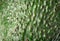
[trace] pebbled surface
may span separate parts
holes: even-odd
[[[60,29],[60,18],[59,20],[60,16],[59,18],[60,13],[56,13],[59,11],[60,11],[58,7],[57,8],[58,1],[52,0],[44,0],[46,1],[42,0],[8,0],[5,2],[9,5],[6,5],[6,7],[1,9],[3,10],[0,12],[0,40],[3,41],[59,41],[60,37],[59,39],[60,35],[60,32],[59,34],[60,31],[59,32]]]

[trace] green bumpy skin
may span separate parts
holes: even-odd
[[[3,41],[57,41],[58,40],[59,41],[59,37],[58,39],[59,35],[59,31],[60,25],[59,20],[60,22],[59,18],[59,14],[57,13],[58,11],[57,10],[58,8],[57,7],[58,1],[54,0],[8,0],[5,2],[9,5],[6,5],[6,7],[1,9],[3,10],[0,12],[0,33],[1,31],[0,36],[0,40]]]

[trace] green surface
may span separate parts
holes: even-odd
[[[60,1],[58,0],[59,1],[55,0],[5,0],[7,1],[3,0],[4,1],[1,0],[0,3],[0,41],[59,41],[60,33],[59,34],[60,30],[59,32],[60,28],[60,2],[59,4]]]

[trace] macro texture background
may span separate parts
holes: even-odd
[[[59,41],[60,39],[60,1],[58,0],[1,0],[0,3],[0,41]]]

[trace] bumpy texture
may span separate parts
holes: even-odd
[[[3,5],[2,4],[0,8],[3,10],[0,10],[1,11],[0,14],[0,41],[59,41],[60,34],[59,29],[60,31],[60,18],[59,20],[60,16],[59,18],[60,13],[57,11],[60,11],[59,9],[60,7],[58,4],[60,4],[58,1],[54,0],[5,0],[7,1],[2,2],[4,1],[0,2],[4,4]]]

